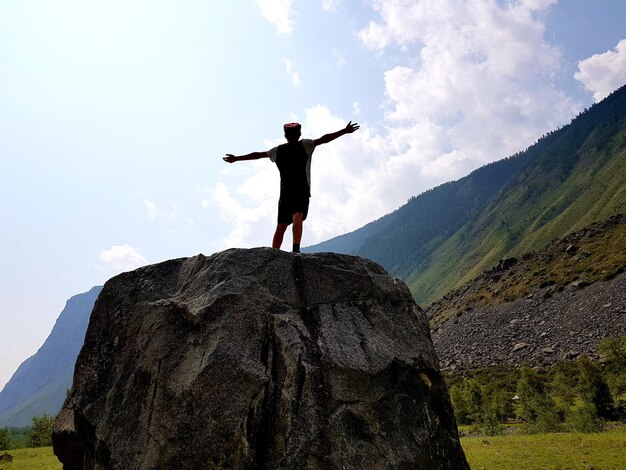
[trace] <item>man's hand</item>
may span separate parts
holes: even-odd
[[[347,125],[345,129],[345,132],[348,133],[352,133],[360,128],[360,127],[357,123],[353,123],[350,121]]]
[[[357,123],[353,123],[350,121],[346,126],[346,127],[338,131],[333,133],[327,134],[319,138],[314,141],[316,146],[328,143],[334,140],[343,135],[353,133],[361,127]]]
[[[234,155],[230,154],[225,154],[228,156],[224,157],[223,156],[223,160],[229,163],[232,163],[236,161],[236,157]]]

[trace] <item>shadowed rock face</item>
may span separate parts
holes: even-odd
[[[469,469],[461,448],[446,386],[440,374],[425,317],[402,282],[391,278],[380,266],[358,257],[330,254],[295,255],[267,248],[248,250],[234,249],[213,255],[173,260],[120,275],[108,281],[97,301],[75,371],[72,395],[66,402],[53,430],[54,449],[66,468],[184,469],[238,468],[386,468]]]

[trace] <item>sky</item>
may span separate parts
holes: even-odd
[[[547,132],[561,126],[626,82],[626,10],[624,0],[210,0],[162,1],[0,0],[0,308],[0,388],[5,384],[21,362],[36,352],[50,332],[67,299],[105,281],[120,272],[173,258],[212,253],[232,247],[269,246],[275,225],[279,178],[276,167],[267,159],[226,164],[222,156],[267,150],[283,142],[282,124],[292,121],[302,122],[303,138],[316,138],[344,127],[350,121],[360,123],[360,130],[314,150],[311,206],[303,237],[306,246],[349,232],[398,208],[412,196],[526,148]],[[284,248],[292,244],[288,233]]]

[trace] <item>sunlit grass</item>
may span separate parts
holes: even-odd
[[[473,470],[563,470],[567,469],[606,470],[621,470],[626,468],[626,427],[620,427],[603,433],[589,434],[572,433],[527,435],[521,434],[506,435],[491,437],[462,437],[461,442],[468,461]],[[10,463],[0,463],[0,470],[62,470],[62,465],[53,454],[51,447],[12,450],[7,451],[15,459]]]
[[[606,470],[610,469],[621,470],[626,469],[626,428],[622,427],[607,432],[591,434],[570,433],[526,435],[520,434],[489,437],[465,437],[460,440],[472,470],[496,470],[503,469],[520,470],[569,469]]]
[[[62,470],[63,465],[59,461],[52,451],[52,447],[42,447],[38,448],[34,448],[18,449],[6,451],[0,451],[0,455],[7,453],[13,457],[13,461],[0,463],[0,470]]]

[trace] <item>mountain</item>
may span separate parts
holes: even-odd
[[[310,247],[306,251],[333,251],[363,256],[379,263],[392,273],[406,281],[418,303],[427,305],[497,264],[499,260],[541,248],[556,237],[562,237],[589,224],[626,211],[626,85],[576,117],[570,124],[548,134],[524,151],[476,170],[462,179],[444,184],[413,198],[397,210],[353,232]]]
[[[518,258],[507,258],[491,269],[430,305],[426,311],[430,321],[432,336],[442,367],[446,369],[472,369],[496,365],[518,366],[523,363],[542,366],[584,355],[595,360],[599,359],[598,347],[604,338],[626,336],[626,244],[626,215],[620,214],[554,240],[540,250],[527,253]]]
[[[430,305],[427,310],[431,325],[434,329],[447,320],[460,317],[465,313],[484,306],[510,302],[523,297],[532,298],[537,290],[547,288],[542,295],[546,297],[569,287],[579,290],[599,281],[610,281],[626,270],[626,213],[610,217],[605,221],[592,224],[563,238],[555,239],[539,251],[525,253],[521,257],[504,259],[495,267],[483,273],[458,289],[447,293],[444,297]]]
[[[573,358],[583,354],[592,359],[599,359],[598,346],[604,338],[626,336],[626,215],[622,214],[591,225],[552,242],[540,250],[527,253],[518,258],[507,258],[491,269],[430,305],[426,311],[430,321],[433,340],[443,367],[447,369],[470,369],[497,365],[516,366],[521,364],[546,365]]]
[[[84,293],[71,297],[58,318],[49,336],[37,353],[23,362],[0,393],[0,427],[13,426],[25,426],[30,424],[32,416],[44,413],[52,415],[56,414],[64,401],[67,389],[71,388],[74,365],[83,342],[92,309],[102,287],[98,286]]]

